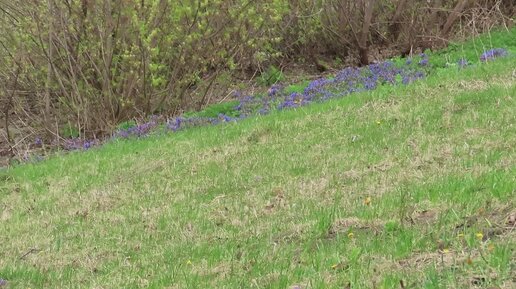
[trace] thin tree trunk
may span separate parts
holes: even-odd
[[[439,24],[438,26],[439,20],[438,22],[439,18],[438,17],[442,7],[442,0],[435,0],[433,6],[429,7],[430,11],[429,21],[427,22],[431,25],[430,28],[430,32],[432,32],[432,33],[436,30],[437,30],[436,34],[437,33],[439,29]]]
[[[359,47],[360,61],[363,66],[369,64],[369,58],[368,53],[369,51],[367,42],[369,34],[369,30],[371,23],[372,19],[375,0],[365,0],[364,20],[363,23],[358,45]]]
[[[20,65],[18,65],[15,72],[14,73],[14,80],[12,86],[10,95],[6,89],[6,95],[8,95],[8,97],[4,112],[5,129],[7,141],[10,147],[12,142],[12,138],[9,129],[9,121],[10,109],[12,108],[13,104],[14,95],[18,85],[18,80],[20,72]]]
[[[54,78],[53,69],[53,58],[55,53],[54,38],[55,12],[55,5],[54,0],[47,0],[47,7],[49,15],[49,20],[48,43],[48,50],[47,73],[47,78],[45,87],[44,102],[44,120],[47,131],[52,131],[51,128],[50,112],[51,108],[51,86]]]
[[[147,95],[147,64],[148,61],[147,56],[147,47],[143,44],[145,35],[140,35],[139,33],[139,40],[138,38],[140,48],[141,56],[140,60],[143,72],[142,78],[143,82],[142,86],[143,94],[144,101],[146,102],[145,109],[145,113],[146,115],[150,115],[151,111],[151,100],[150,96]],[[145,5],[145,1],[141,0],[140,7],[141,14],[140,15],[140,22],[141,20],[142,22],[145,17],[144,12]]]
[[[390,21],[389,31],[390,37],[392,42],[396,42],[398,40],[401,28],[401,22],[400,24],[402,14],[405,9],[408,2],[407,0],[399,0],[394,14]]]
[[[435,0],[431,6],[429,4],[427,13],[429,14],[428,19],[426,23],[428,23],[421,32],[423,36],[420,41],[420,45],[422,50],[430,49],[441,43],[441,42],[437,40],[440,36],[440,14],[442,14],[442,6],[443,8],[442,0]]]
[[[111,70],[113,50],[113,39],[114,21],[112,15],[112,11],[111,0],[104,0],[104,11],[105,23],[103,39],[103,47],[102,56],[103,60],[102,79],[102,91],[104,98],[104,103],[106,103],[111,111],[111,116],[113,120],[118,117],[115,111],[112,97],[111,84]]]
[[[447,37],[450,32],[453,25],[456,21],[461,15],[461,14],[466,7],[469,2],[469,0],[459,0],[455,7],[451,13],[448,17],[441,31],[441,37],[445,38],[446,37]]]

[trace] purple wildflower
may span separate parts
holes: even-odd
[[[295,92],[285,97],[284,101],[279,104],[278,109],[294,108],[300,106],[300,105],[302,102],[303,96],[298,93]],[[307,94],[305,89],[305,95]]]
[[[156,116],[151,116],[150,121],[131,127],[126,129],[120,130],[116,133],[116,137],[123,138],[127,138],[133,136],[140,137],[147,136],[158,124],[158,117]]]
[[[491,49],[483,52],[480,57],[480,60],[483,62],[488,62],[486,61],[492,60],[499,57],[504,57],[508,55],[508,53],[506,49],[502,48],[494,48],[496,49]]]
[[[118,137],[123,138],[128,138],[129,136],[129,132],[127,130],[123,130],[119,132],[118,133]]]
[[[64,141],[63,148],[70,151],[74,150],[78,150],[82,149],[87,150],[94,146],[99,144],[100,143],[96,140],[86,140],[78,138],[70,138],[72,139],[67,139]]]
[[[224,122],[229,122],[233,120],[234,119],[224,114],[219,114],[218,116],[219,120],[223,121]]]
[[[246,113],[250,113],[254,104],[256,101],[256,99],[252,96],[247,96],[243,97],[238,97],[241,98],[239,103],[238,105],[234,107],[234,109],[244,114]]]
[[[167,127],[171,130],[175,132],[179,130],[181,127],[182,121],[183,123],[183,118],[179,117],[178,117],[173,120],[174,121],[170,121],[167,123]]]
[[[377,84],[376,85],[376,80],[373,78],[369,78],[364,80],[364,88],[367,90],[371,90],[375,89]]]
[[[461,58],[457,63],[459,67],[460,68],[464,68],[469,65],[469,63],[467,59],[463,58]]]
[[[265,115],[269,113],[269,109],[264,107],[265,108],[261,108],[258,112],[259,115]]]
[[[268,95],[270,96],[274,96],[279,93],[281,88],[280,85],[276,84],[275,84],[271,86],[268,91]]]
[[[423,58],[425,59],[421,59],[418,64],[421,66],[427,66],[429,62],[429,59],[427,58]]]
[[[410,83],[411,81],[411,80],[410,76],[406,75],[405,74],[402,78],[402,84],[406,85]]]

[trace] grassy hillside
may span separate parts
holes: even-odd
[[[51,158],[41,163],[23,165],[0,173],[0,278],[7,280],[9,288],[473,288],[514,288],[516,281],[515,247],[516,189],[516,57],[510,56],[462,69],[452,66],[435,70],[427,79],[405,86],[383,86],[373,91],[353,94],[344,98],[211,127],[202,127],[136,140],[113,141],[100,148]],[[472,42],[435,55],[438,63],[463,55],[478,59],[480,43]],[[516,44],[487,38],[505,47],[515,53]]]

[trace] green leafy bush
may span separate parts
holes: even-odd
[[[266,71],[262,73],[258,79],[258,84],[266,86],[270,86],[279,82],[283,80],[284,76],[281,70],[274,66],[269,66],[269,67]]]
[[[204,109],[198,112],[188,112],[183,114],[184,117],[210,117],[215,118],[222,114],[231,117],[236,117],[240,116],[240,112],[234,109],[239,103],[239,101],[231,101],[215,104],[209,105]]]
[[[60,132],[61,137],[66,138],[64,139],[77,138],[81,135],[80,134],[79,130],[69,123],[63,127]]]
[[[117,130],[127,130],[131,128],[136,127],[137,125],[136,121],[132,120],[131,120],[120,123],[117,127]]]

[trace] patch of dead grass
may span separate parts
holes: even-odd
[[[359,232],[359,231],[371,233],[372,235],[376,235],[380,233],[385,228],[386,221],[382,220],[362,220],[353,216],[348,218],[338,219],[334,221],[328,232],[328,237],[332,238],[339,234],[346,234],[351,231],[355,232]]]

